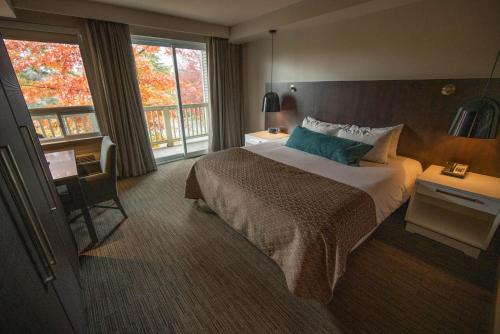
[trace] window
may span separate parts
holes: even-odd
[[[95,116],[92,99],[83,64],[78,44],[8,39],[4,40],[24,97],[31,114],[36,132],[43,141],[63,140],[73,138],[87,137],[99,134],[99,130]]]
[[[184,156],[192,156],[205,153],[208,149],[208,82],[205,44],[137,36],[133,36],[133,49],[139,85],[150,142],[156,159],[160,162],[180,158]],[[180,91],[182,106],[179,111],[177,96]]]

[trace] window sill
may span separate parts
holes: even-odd
[[[66,139],[58,140],[60,141],[41,142],[41,145],[44,151],[48,152],[49,151],[55,151],[59,150],[72,148],[76,147],[96,145],[98,143],[102,140],[103,136],[99,135],[97,136],[88,137],[82,138]]]

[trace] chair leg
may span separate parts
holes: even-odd
[[[124,209],[118,196],[115,196],[113,199],[115,203],[118,207],[121,212],[125,218],[128,218],[128,216]]]
[[[93,224],[92,217],[91,219],[90,213],[87,207],[82,207],[81,211],[83,215],[85,223],[89,233],[92,243],[92,244],[96,244],[99,241],[98,238],[96,230]]]

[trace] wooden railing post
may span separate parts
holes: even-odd
[[[169,106],[148,106],[144,107],[147,123],[152,145],[156,145],[167,144],[168,147],[172,147],[178,144],[181,139],[179,126],[178,122],[179,120],[173,117],[172,112],[177,112],[176,117],[180,117],[175,105]],[[183,106],[184,116],[184,120],[186,139],[201,137],[208,135],[207,128],[208,128],[207,119],[207,115],[208,103],[201,104],[187,104]],[[161,129],[157,131],[156,127],[161,125],[162,120],[164,125],[160,127]],[[151,124],[148,120],[149,115],[151,118]]]
[[[167,147],[173,147],[174,145],[174,138],[172,130],[171,117],[171,109],[167,107],[162,110],[163,112],[164,121],[167,139]]]

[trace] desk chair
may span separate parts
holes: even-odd
[[[90,207],[95,207],[117,209],[123,214],[124,218],[128,217],[119,199],[117,191],[117,155],[116,146],[107,135],[102,140],[100,156],[100,161],[79,164],[79,169],[84,175],[80,177],[80,181],[86,203]],[[109,206],[99,205],[104,202],[113,200],[116,206]],[[95,171],[86,174],[85,171]]]

